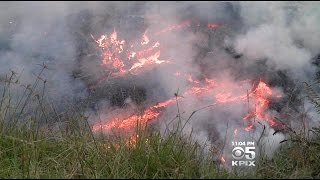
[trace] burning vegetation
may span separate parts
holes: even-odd
[[[115,170],[125,174],[145,172],[144,177],[183,177],[181,173],[193,173],[193,168],[198,170],[189,177],[211,177],[199,175],[203,169],[198,156],[209,158],[208,162],[221,167],[230,168],[232,158],[230,142],[244,142],[249,139],[251,145],[256,145],[256,156],[272,158],[279,146],[291,138],[311,156],[305,157],[303,151],[288,152],[299,165],[288,167],[293,173],[297,166],[309,167],[308,163],[312,163],[320,157],[311,155],[320,145],[311,140],[320,129],[311,128],[318,125],[319,114],[312,110],[311,102],[319,109],[318,94],[309,81],[319,79],[320,70],[319,39],[316,10],[310,10],[310,15],[298,5],[270,4],[270,8],[263,5],[231,2],[205,3],[167,3],[128,2],[123,4],[113,3],[102,6],[80,8],[70,5],[70,12],[60,12],[53,15],[44,8],[37,8],[45,11],[44,17],[39,15],[39,22],[35,23],[32,17],[26,19],[22,16],[10,17],[7,24],[0,18],[0,58],[5,60],[0,63],[0,83],[5,84],[3,89],[1,85],[0,114],[3,140],[12,142],[9,148],[1,153],[1,157],[8,152],[10,157],[17,157],[17,170],[38,175],[39,168],[26,168],[26,164],[37,166],[46,151],[42,152],[38,151],[44,137],[48,128],[58,142],[52,154],[57,158],[41,160],[43,167],[53,162],[52,169],[56,169],[58,173],[64,171],[65,162],[58,160],[66,153],[78,159],[69,167],[73,177],[91,175],[97,178],[109,162],[123,165]],[[22,128],[29,127],[34,130],[15,139],[11,126],[22,121]],[[37,70],[30,65],[42,68],[36,78],[34,85],[20,85],[20,78],[28,83]],[[20,76],[13,70],[11,75],[1,75],[2,70],[13,69],[21,70],[25,65],[27,75]],[[10,153],[12,147],[18,147],[16,142],[22,143],[21,148],[31,150],[31,154],[23,152],[17,156],[20,150]],[[165,164],[174,168],[167,173],[167,166],[158,172],[157,168]],[[67,139],[62,142],[65,149],[60,148],[60,135]],[[106,172],[115,176],[111,164]],[[267,159],[265,164],[279,162]],[[215,167],[210,165],[208,169],[210,174]],[[87,156],[99,162],[93,164]],[[7,159],[3,158],[0,163],[8,163]],[[318,171],[318,166],[314,166],[313,173]],[[35,163],[29,159],[35,155]],[[307,90],[307,101],[303,92]],[[4,170],[0,174],[10,174]],[[289,161],[285,155],[282,160]],[[131,166],[134,162],[138,162],[136,166]],[[141,168],[140,164],[148,164]],[[11,96],[16,91],[18,95]],[[0,143],[1,147],[7,143]]]
[[[86,84],[89,95],[87,106],[93,110],[90,119],[92,123],[91,128],[95,134],[101,133],[108,135],[119,132],[130,137],[131,145],[136,141],[135,129],[138,123],[144,128],[155,125],[160,128],[167,124],[171,119],[179,119],[189,111],[194,111],[199,108],[207,110],[203,116],[199,115],[196,122],[186,123],[192,128],[197,128],[203,135],[198,139],[207,139],[221,151],[229,151],[224,148],[222,129],[232,129],[232,133],[227,135],[229,141],[231,138],[242,139],[253,134],[256,139],[267,138],[265,128],[272,129],[278,133],[287,131],[292,124],[292,120],[285,115],[289,112],[299,114],[302,101],[298,98],[300,94],[299,87],[286,71],[271,65],[267,58],[262,58],[250,63],[248,57],[236,47],[236,44],[230,45],[224,41],[238,33],[237,28],[242,26],[235,17],[233,22],[199,16],[193,14],[183,13],[177,18],[175,23],[163,21],[163,17],[149,14],[128,16],[127,12],[118,15],[119,23],[114,23],[114,19],[101,17],[104,21],[98,23],[99,28],[89,28],[78,37],[80,46],[78,51],[86,51],[78,56],[79,68],[74,71],[75,78],[79,78]],[[97,18],[88,13],[88,23],[82,21],[83,27],[88,27]],[[221,162],[229,162],[230,158],[218,155]],[[100,105],[101,101],[106,104]]]
[[[166,108],[170,108],[182,97],[195,96],[199,98],[210,98],[211,105],[220,106],[224,104],[247,104],[248,108],[248,112],[244,115],[243,120],[247,124],[245,127],[233,130],[237,133],[239,130],[250,131],[256,127],[255,122],[266,124],[271,127],[282,126],[268,110],[270,102],[270,98],[280,98],[283,96],[279,93],[275,93],[269,85],[262,80],[257,81],[256,84],[251,84],[250,89],[243,89],[243,84],[248,84],[249,79],[244,80],[241,86],[227,87],[223,81],[219,79],[210,79],[205,77],[203,80],[197,80],[191,74],[181,73],[182,69],[176,69],[172,76],[188,82],[187,89],[181,94],[176,94],[176,96],[160,102],[155,102],[155,104],[148,107],[140,113],[136,113],[126,116],[122,114],[113,116],[109,119],[104,119],[99,122],[94,124],[92,128],[94,133],[100,131],[107,133],[114,129],[122,131],[126,133],[133,131],[138,123],[145,127],[149,121],[154,121],[162,115]],[[139,75],[139,72],[150,71],[150,69],[160,66],[164,63],[169,65],[174,63],[174,59],[170,60],[163,60],[159,59],[162,51],[166,51],[156,39],[161,34],[187,27],[191,25],[191,21],[185,21],[176,25],[172,25],[154,33],[144,32],[137,42],[131,44],[121,39],[115,29],[111,34],[105,34],[96,39],[91,35],[100,51],[101,57],[101,66],[105,68],[108,72],[109,78],[123,77],[129,75]],[[209,22],[207,28],[220,28],[219,24]],[[233,88],[237,88],[240,91],[246,92],[244,94],[236,95]],[[98,83],[105,81],[104,76]]]

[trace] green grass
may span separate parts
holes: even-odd
[[[40,93],[44,89],[36,90],[41,81],[37,79],[31,90],[25,91],[23,98],[17,98],[19,103],[14,103],[9,87],[13,85],[14,79],[13,75],[7,77],[4,92],[0,100],[0,178],[320,178],[320,136],[313,140],[307,139],[300,135],[295,135],[280,149],[276,152],[271,160],[262,155],[257,159],[256,168],[246,172],[230,171],[221,168],[218,163],[214,161],[214,155],[204,155],[202,147],[193,141],[187,136],[183,136],[175,131],[171,132],[166,136],[161,136],[159,131],[137,128],[136,133],[138,137],[135,146],[128,145],[128,137],[118,136],[105,137],[98,134],[93,135],[88,125],[87,118],[80,113],[71,115],[58,126],[54,126],[49,122],[39,126],[39,122],[46,122],[51,111],[42,100]],[[29,114],[24,112],[34,110]],[[19,121],[23,116],[25,121]],[[319,134],[319,129],[313,129]],[[59,118],[52,114],[53,118]]]
[[[175,135],[171,135],[166,138],[162,138],[158,132],[147,133],[144,131],[139,132],[139,136],[135,146],[127,146],[127,138],[118,138],[110,140],[99,137],[93,138],[89,132],[75,132],[64,133],[59,139],[50,129],[40,129],[36,138],[35,132],[25,128],[18,130],[11,130],[1,134],[0,143],[0,177],[3,178],[200,178],[211,177],[216,174],[217,170],[214,163],[210,159],[202,160],[198,157],[202,147],[189,143]]]
[[[202,148],[198,145],[189,141],[189,140],[173,133],[165,137],[161,137],[160,133],[156,131],[150,132],[146,130],[137,131],[139,135],[135,146],[128,146],[127,143],[128,138],[122,137],[117,137],[112,139],[108,139],[100,137],[93,137],[89,130],[81,132],[77,130],[62,133],[58,136],[55,130],[47,128],[39,129],[37,133],[25,127],[18,128],[13,128],[1,133],[0,142],[0,177],[3,178],[244,178],[320,178],[320,146],[317,144],[305,144],[298,142],[290,145],[276,153],[272,159],[260,157],[257,163],[257,168],[245,173],[240,173],[230,172],[218,168],[212,157],[201,154]]]

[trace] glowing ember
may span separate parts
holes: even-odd
[[[191,25],[191,21],[190,20],[186,20],[179,24],[168,26],[170,27],[167,27],[164,29],[155,33],[155,35],[159,35],[163,33],[164,33],[178,29],[179,29],[190,26]]]
[[[238,134],[238,129],[235,129],[233,135],[234,133],[234,137],[236,137]]]
[[[134,147],[135,149],[137,142],[137,140],[139,137],[138,133],[137,135],[133,134],[135,135],[132,135],[129,139],[126,144],[131,147]]]
[[[221,26],[221,25],[214,23],[208,23],[208,28],[216,28]]]
[[[224,158],[222,155],[220,160],[222,164],[225,164],[226,162],[225,158]]]
[[[253,129],[254,126],[252,125],[250,125],[246,127],[245,130],[245,131],[249,131]]]

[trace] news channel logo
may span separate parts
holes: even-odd
[[[232,155],[233,161],[232,159],[232,164],[233,168],[235,165],[236,167],[241,166],[255,166],[255,155],[256,157],[255,149],[255,143],[250,141],[247,142],[243,141],[233,141],[232,144],[233,148],[232,151]]]

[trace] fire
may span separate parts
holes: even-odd
[[[147,122],[156,118],[160,115],[159,109],[165,107],[166,107],[176,101],[173,97],[171,99],[161,102],[160,102],[155,105],[148,108],[140,115],[132,115],[128,117],[124,118],[116,118],[112,119],[107,123],[102,125],[98,124],[94,125],[93,127],[93,131],[95,132],[100,130],[107,131],[113,128],[122,129],[128,131],[134,129],[137,123],[137,121],[143,125],[144,126],[145,126]]]
[[[124,76],[128,74],[136,74],[141,72],[149,68],[165,63],[171,63],[170,61],[164,60],[159,59],[161,54],[160,45],[159,41],[155,41],[147,35],[147,31],[145,31],[140,40],[140,43],[136,43],[134,42],[128,46],[125,40],[119,38],[118,32],[114,29],[110,35],[106,34],[101,35],[97,40],[91,34],[91,36],[97,44],[97,46],[101,49],[102,53],[101,55],[102,57],[101,64],[107,68],[107,70],[110,70],[110,77]],[[168,32],[186,27],[190,27],[193,21],[189,20],[186,20],[178,24],[171,25],[157,32],[151,34],[155,37],[161,34]],[[215,28],[221,25],[214,23],[208,23],[208,28]],[[100,83],[106,79],[102,77],[98,82]],[[191,81],[193,79],[188,79]]]
[[[113,119],[108,123],[101,125],[98,124],[93,126],[93,131],[95,132],[101,129],[104,131],[107,131],[113,128],[121,129],[126,130],[128,131],[132,129],[136,126],[137,122],[138,121],[144,125],[148,122],[147,121],[157,118],[160,114],[160,113],[156,111],[156,110],[152,107],[145,110],[142,115],[132,115],[123,119],[119,118],[115,118]]]
[[[269,96],[273,95],[273,93],[271,89],[265,82],[261,81],[260,81],[258,85],[255,89],[250,95],[250,96],[254,97],[256,101],[255,107],[256,108],[249,113],[248,113],[246,117],[243,118],[245,119],[256,118],[260,120],[264,120],[272,127],[277,124],[276,123],[275,119],[269,114],[264,112],[267,110],[267,109],[270,102],[268,99]],[[248,131],[252,129],[252,126],[250,129],[249,126],[246,130]],[[282,97],[279,95],[275,96],[278,97]]]
[[[277,124],[275,120],[270,114],[266,113],[266,111],[270,102],[268,98],[273,95],[272,89],[264,82],[260,80],[257,86],[254,90],[247,94],[244,94],[239,96],[235,96],[230,92],[223,92],[219,93],[215,96],[216,100],[220,103],[243,102],[247,99],[249,99],[253,100],[252,108],[249,112],[243,119],[247,120],[251,119],[256,118],[259,120],[263,120],[265,121],[272,127]],[[244,129],[247,131],[251,131],[254,127],[254,125],[250,124]],[[282,95],[277,95],[274,97],[280,98],[281,96]]]
[[[173,103],[174,101],[175,103],[175,99],[173,98],[170,99],[166,101],[162,102],[161,102],[154,106],[152,107],[157,108],[165,107]]]
[[[222,164],[225,164],[226,162],[225,158],[224,158],[222,155],[220,160]]]
[[[164,109],[173,104],[178,99],[189,96],[204,97],[208,97],[213,104],[223,105],[233,103],[248,103],[249,108],[248,113],[244,114],[244,119],[248,124],[243,130],[250,131],[256,128],[251,120],[254,119],[267,122],[272,127],[277,124],[275,119],[271,114],[267,112],[270,103],[269,98],[271,96],[280,98],[280,95],[275,95],[270,87],[264,82],[260,80],[258,84],[249,91],[242,94],[237,92],[238,88],[234,85],[229,87],[221,80],[205,78],[201,80],[194,77],[190,74],[184,73],[178,70],[173,75],[179,78],[184,78],[189,84],[188,88],[179,96],[168,99],[154,104],[147,108],[140,114],[136,113],[126,116],[120,115],[106,120],[101,124],[95,124],[92,128],[94,132],[100,131],[107,132],[113,129],[119,129],[128,132],[134,129],[138,122],[144,127],[148,122],[158,118],[162,115]],[[110,35],[106,34],[102,35],[96,40],[92,36],[101,52],[101,65],[110,71],[110,77],[124,76],[128,74],[137,74],[147,69],[165,63],[169,65],[170,61],[160,59],[162,48],[160,42],[147,35],[147,30],[137,42],[130,42],[129,46],[124,39],[123,41],[115,30]],[[169,26],[155,33],[150,33],[156,36],[171,31],[191,26],[191,21],[187,20],[178,24]],[[215,23],[207,23],[208,28],[216,28],[222,26]],[[137,137],[133,135],[128,144],[135,144]],[[248,84],[249,80],[242,82],[237,82],[237,84]],[[234,129],[234,138],[238,133],[238,129]],[[222,156],[220,161],[225,162]],[[99,82],[108,78],[104,77]]]
[[[182,22],[181,23],[172,25],[165,28],[155,33],[155,35],[160,35],[164,33],[179,29],[187,27],[190,27],[192,23],[192,21],[190,20],[186,20]],[[222,25],[215,23],[211,23],[211,22],[207,24],[207,27],[210,28],[216,28],[221,26]]]
[[[223,103],[238,101],[245,100],[246,96],[246,95],[241,96],[237,97],[233,97],[231,93],[229,92],[225,92],[227,93],[220,93],[215,96],[217,97],[215,97],[218,102]]]
[[[239,102],[245,102],[246,99],[249,98],[253,99],[255,110],[251,110],[244,118],[244,120],[249,120],[253,118],[257,118],[261,120],[265,120],[271,126],[275,126],[276,122],[272,116],[266,112],[269,103],[268,96],[272,95],[272,90],[264,82],[260,81],[257,87],[253,91],[248,94],[243,95],[239,96],[234,96],[229,92],[220,93],[216,94],[215,99],[219,104],[231,103],[236,101]],[[97,131],[101,129],[104,131],[107,131],[113,128],[122,129],[126,131],[132,130],[136,125],[137,121],[144,126],[148,123],[147,122],[157,118],[161,115],[162,109],[163,108],[167,107],[175,102],[176,98],[173,97],[165,101],[156,104],[146,109],[142,114],[138,115],[135,114],[124,118],[119,118],[117,117],[108,121],[108,122],[102,125],[97,124],[93,126],[93,131]],[[197,83],[184,92],[181,96],[194,95],[200,95],[209,94],[214,89],[218,88],[216,81],[210,79],[206,79],[205,84],[199,84]],[[255,126],[251,123],[244,130],[248,131],[252,130]],[[234,132],[235,137],[238,132],[237,128]],[[177,97],[178,99],[182,97]]]
[[[141,45],[147,45],[149,42],[150,41],[147,35],[145,34],[147,33],[143,34],[142,38]]]
[[[126,143],[129,147],[135,147],[137,143],[137,140],[139,137],[138,133],[136,136],[135,134],[131,136]]]
[[[221,26],[221,25],[214,23],[208,23],[208,28],[216,28]]]
[[[157,59],[160,57],[160,51],[155,52],[153,55],[151,55],[146,57],[142,56],[139,53],[138,56],[143,58],[138,59],[138,62],[132,65],[132,67],[128,70],[131,72],[133,72],[140,68],[142,68],[148,65],[157,64],[161,64],[167,62],[167,61]]]
[[[161,53],[160,48],[160,44],[157,40],[154,44],[150,45],[151,39],[146,35],[146,31],[142,36],[140,46],[135,47],[134,45],[128,46],[125,43],[127,42],[124,40],[120,40],[116,31],[114,30],[110,35],[106,34],[100,36],[96,41],[92,35],[91,35],[97,44],[97,46],[101,49],[102,53],[102,65],[110,69],[112,77],[123,76],[130,73],[135,74],[146,68],[151,67],[154,65],[158,65],[164,63],[170,63],[170,61],[160,60],[160,55]]]
[[[181,23],[169,26],[155,33],[155,35],[159,35],[163,33],[164,33],[178,29],[179,29],[190,26],[191,25],[191,21],[190,20],[186,20]]]
[[[245,128],[245,131],[249,131],[253,129],[254,128],[253,124],[250,125]]]

